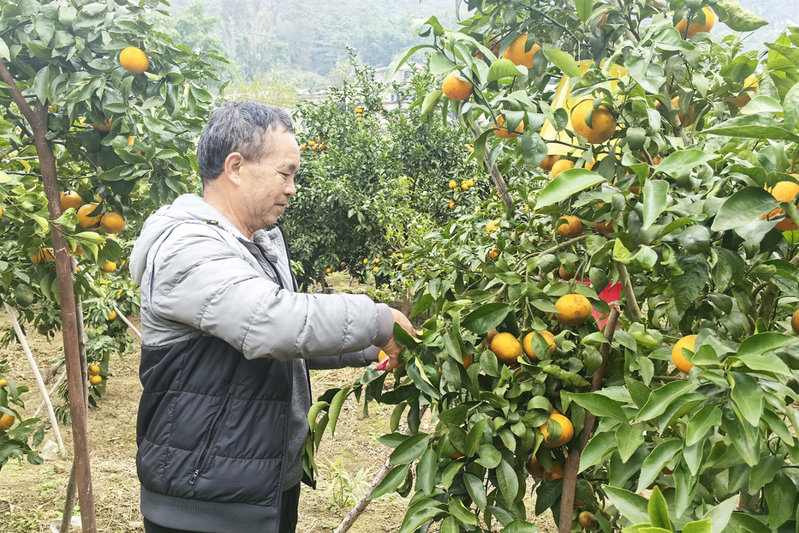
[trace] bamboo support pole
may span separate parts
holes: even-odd
[[[43,380],[37,364],[33,356],[24,334],[16,317],[15,310],[4,302],[5,309],[10,319],[18,340],[21,345],[31,367],[37,384],[45,402],[52,427],[55,434],[59,452],[59,455],[63,458],[66,452],[62,439],[49,394]]]
[[[66,372],[62,371],[59,376],[55,384],[51,388],[48,393],[48,397],[52,396],[53,394],[64,380],[66,377]],[[34,414],[35,419],[45,407],[47,404],[46,400],[42,402],[37,409]]]

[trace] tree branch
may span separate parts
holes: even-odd
[[[636,299],[630,277],[624,265],[617,262],[616,265],[619,272],[625,296],[627,307],[630,311],[634,321],[639,321],[644,318]]]

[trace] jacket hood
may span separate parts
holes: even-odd
[[[170,205],[161,207],[152,215],[146,221],[139,236],[136,241],[131,254],[130,265],[130,271],[132,278],[137,285],[141,285],[145,270],[148,254],[150,250],[163,234],[169,231],[177,225],[186,222],[212,222],[219,227],[224,229],[239,239],[249,240],[217,210],[198,196],[194,194],[185,194],[180,196]],[[272,231],[268,233],[262,230],[254,234],[254,240],[260,241],[269,239],[264,239],[264,234],[271,236]],[[276,228],[273,232],[280,232]]]

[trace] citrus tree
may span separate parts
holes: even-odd
[[[6,360],[0,360],[0,469],[11,459],[26,457],[31,464],[41,464],[44,460],[33,450],[43,442],[44,434],[43,428],[35,428],[36,419],[30,419],[17,423],[20,417],[16,407],[24,408],[24,402],[20,396],[28,391],[28,387],[23,385],[18,386],[4,375],[10,370]]]
[[[215,74],[208,61],[225,61],[212,52],[198,55],[154,28],[150,14],[162,8],[156,0],[136,4],[82,1],[56,2],[31,0],[19,3],[3,2],[0,21],[0,150],[3,156],[0,178],[2,253],[0,260],[0,298],[22,309],[23,320],[47,331],[62,327],[81,499],[83,526],[93,528],[93,507],[82,498],[90,492],[82,389],[89,380],[81,374],[77,349],[78,329],[74,294],[86,296],[91,326],[114,319],[108,295],[96,282],[125,264],[128,248],[126,235],[133,236],[144,217],[157,206],[196,187],[194,146],[215,99],[213,92]],[[90,370],[92,386],[101,385],[105,370]],[[120,325],[111,337],[120,339],[125,327]],[[77,257],[77,272],[72,272],[70,256]]]
[[[424,114],[456,112],[460,126],[476,137],[474,149],[502,195],[400,250],[426,276],[416,284],[414,313],[431,310],[418,338],[394,331],[408,348],[393,375],[371,369],[353,386],[323,394],[309,417],[317,442],[328,428],[333,432],[342,403],[350,395],[396,406],[383,443],[391,447],[394,467],[370,497],[396,492],[411,499],[400,532],[425,531],[434,522],[441,531],[536,531],[529,517],[551,509],[561,533],[581,529],[648,531],[768,531],[796,527],[797,475],[796,373],[799,368],[799,249],[797,155],[799,30],[789,29],[762,54],[743,51],[737,36],[714,40],[710,31],[719,20],[734,31],[752,31],[764,23],[733,2],[624,0],[615,2],[568,0],[554,2],[469,0],[473,15],[453,32],[431,18],[418,29],[436,40],[399,54],[395,67],[419,50],[429,48],[431,69],[444,80],[420,102]],[[433,411],[432,431],[421,431],[420,414],[426,404]],[[535,509],[527,510],[524,497],[530,477],[536,494]],[[410,435],[397,431],[405,419]]]
[[[382,107],[389,88],[375,80],[374,68],[362,66],[351,56],[354,79],[345,81],[342,88],[330,88],[330,98],[320,104],[307,101],[300,102],[295,111],[303,163],[297,176],[297,194],[291,203],[285,225],[292,242],[292,258],[300,263],[304,274],[300,281],[308,284],[332,271],[345,270],[359,278],[372,273],[383,284],[402,274],[392,252],[404,246],[411,234],[425,232],[434,225],[447,222],[461,209],[474,209],[481,196],[487,196],[488,189],[458,181],[456,193],[453,180],[462,175],[473,175],[477,169],[466,146],[469,138],[439,122],[423,120],[417,108],[409,109],[407,104],[390,111]],[[423,97],[435,81],[426,70],[417,69],[405,88],[394,88],[399,99],[408,102]]]

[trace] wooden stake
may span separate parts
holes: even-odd
[[[576,446],[570,450],[565,463],[559,525],[558,529],[559,533],[571,533],[577,477],[581,455],[593,432],[596,419],[595,415],[586,410],[584,426]],[[594,392],[602,387],[606,367],[608,362],[610,349],[620,312],[618,304],[613,302],[604,333],[608,342],[601,345],[600,352],[603,361],[593,375],[590,391]]]
[[[334,533],[346,533],[365,510],[371,500],[367,499],[374,489],[388,474],[392,469],[392,465],[388,458],[384,465],[372,482],[369,488],[361,499],[343,520]],[[420,418],[424,415],[429,405],[423,405],[420,409]],[[406,428],[404,435],[410,435],[410,428]]]
[[[13,77],[8,70],[4,61],[0,59],[0,79],[7,84],[14,101],[28,123],[33,134],[34,145],[37,153],[44,191],[47,198],[50,218],[50,234],[54,252],[58,288],[62,319],[62,334],[67,374],[70,410],[73,434],[74,453],[83,533],[96,533],[95,505],[92,490],[87,431],[87,419],[84,407],[84,383],[81,379],[81,375],[75,302],[69,252],[65,236],[52,222],[61,216],[61,208],[55,157],[50,142],[47,138],[48,128],[47,124],[48,110],[46,104],[36,99],[33,109],[22,94]]]
[[[58,446],[59,454],[62,458],[65,456],[65,448],[61,436],[58,424],[49,395],[36,362],[33,356],[23,332],[17,319],[14,309],[4,302],[5,309],[8,314],[20,345],[21,345],[31,367],[37,384],[46,404],[50,421],[53,428]]]

